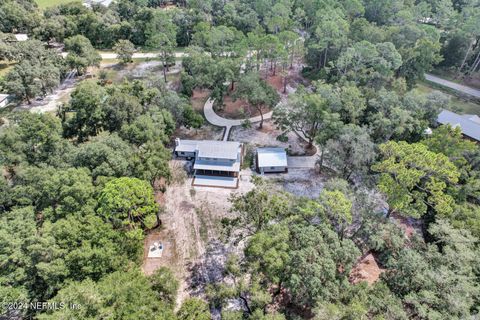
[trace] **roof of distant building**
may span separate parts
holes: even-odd
[[[258,163],[258,167],[287,167],[287,158],[286,151],[282,148],[257,148]]]
[[[459,126],[461,129],[463,134],[475,140],[480,141],[480,118],[476,115],[468,115],[470,114],[460,115],[455,113],[447,110],[443,110],[438,116],[437,121],[441,124],[449,124],[453,127]]]
[[[24,41],[28,40],[28,35],[26,34],[14,34],[15,39],[18,41]]]

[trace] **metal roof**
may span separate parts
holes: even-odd
[[[198,160],[198,158],[195,162],[193,167],[194,169],[205,170],[223,171],[230,172],[239,172],[240,170],[240,162],[220,162],[216,161]]]
[[[286,151],[282,148],[258,148],[257,151],[258,163],[258,167],[287,167],[287,158]]]
[[[14,38],[15,37],[17,41],[24,41],[28,40],[28,35],[26,34],[14,34]]]
[[[237,160],[240,150],[241,143],[237,142],[227,141],[203,140],[177,140],[177,145],[174,151],[187,152],[198,152],[197,157],[204,158],[220,159]]]
[[[461,129],[463,134],[475,140],[480,141],[480,118],[475,115],[460,115],[453,112],[447,110],[443,110],[438,116],[437,121],[441,124],[449,124],[453,127],[459,126]]]
[[[198,157],[204,158],[227,159],[232,160],[236,160],[238,157],[240,145],[240,142],[222,141],[202,141],[198,146]]]

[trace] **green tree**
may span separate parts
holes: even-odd
[[[176,319],[171,308],[165,302],[158,300],[153,290],[149,288],[148,278],[143,275],[140,270],[134,269],[132,270],[114,272],[102,279],[96,283],[89,279],[82,282],[73,282],[58,292],[58,294],[51,301],[62,301],[69,305],[74,304],[78,304],[82,306],[80,309],[66,308],[55,310],[51,310],[46,313],[39,315],[39,319],[54,319],[79,318],[91,320],[100,318],[111,317],[117,319],[147,319],[170,320]]]
[[[74,113],[73,117],[66,120],[64,124],[64,133],[66,137],[76,137],[79,142],[84,142],[91,136],[95,136],[100,133],[104,126],[105,111],[103,105],[107,97],[107,95],[104,89],[93,81],[87,81],[80,84],[73,92],[71,96],[71,99],[65,111]]]
[[[300,89],[299,92],[291,96],[286,104],[280,104],[274,111],[273,118],[275,122],[283,130],[288,130],[301,133],[308,143],[308,147],[312,147],[314,141],[320,144],[322,153],[320,161],[320,168],[323,164],[323,147],[328,140],[338,131],[341,125],[339,114],[331,112],[328,101],[318,94],[310,94]]]
[[[135,51],[135,46],[128,40],[118,40],[113,48],[113,49],[116,53],[118,58],[125,64],[131,62],[132,62],[132,58]]]
[[[344,13],[338,8],[335,9],[327,7],[326,9],[317,12],[316,23],[315,36],[318,41],[313,46],[313,48],[323,50],[323,54],[321,56],[322,61],[318,65],[323,67],[327,66],[329,50],[333,47],[339,48],[346,43],[349,30],[349,25],[344,17]]]
[[[36,212],[42,212],[42,219],[47,220],[54,221],[67,216],[73,213],[81,212],[84,214],[94,213],[94,209],[96,205],[94,198],[94,188],[89,170],[85,168],[65,168],[67,169],[48,167],[26,167],[18,173],[13,191],[15,195],[16,201],[20,202],[24,205],[34,205]]]
[[[151,141],[136,149],[131,161],[131,169],[133,176],[149,182],[152,187],[156,188],[158,180],[162,179],[162,178],[169,182],[171,177],[171,173],[168,161],[171,159],[171,152],[167,149],[161,141]]]
[[[81,35],[78,35],[65,39],[65,50],[69,53],[66,59],[67,63],[72,69],[76,69],[79,74],[84,74],[87,68],[91,66],[98,66],[101,60],[100,55],[96,51],[91,44],[89,39]]]
[[[316,301],[325,301],[334,300],[339,294],[340,286],[340,282],[348,276],[350,270],[360,253],[351,240],[345,239],[342,242],[335,233],[324,224],[316,226],[310,225],[306,226],[300,224],[289,227],[292,234],[291,239],[292,246],[290,252],[290,262],[288,268],[288,278],[285,283],[292,296],[293,302],[300,305],[312,307]]]
[[[429,231],[434,239],[434,243],[420,245],[416,248],[403,248],[396,259],[392,259],[388,265],[389,269],[385,276],[386,282],[392,291],[402,299],[403,303],[409,304],[409,315],[415,317],[433,317],[459,319],[470,316],[478,302],[478,295],[479,289],[478,282],[474,281],[475,265],[478,261],[478,253],[476,255],[475,240],[467,231],[454,229],[447,223],[440,219],[429,227]],[[460,301],[454,298],[462,295]]]
[[[115,134],[102,134],[96,137],[95,137],[89,142],[81,144],[78,148],[73,160],[73,164],[78,167],[85,167],[89,169],[93,178],[98,181],[98,177],[119,177],[129,175],[133,150],[131,145],[124,141]]]
[[[429,151],[425,145],[417,143],[411,144],[404,142],[391,142],[380,145],[380,152],[383,158],[380,162],[372,166],[373,170],[381,173],[378,186],[381,191],[386,194],[389,205],[389,214],[396,211],[403,215],[419,218],[425,214],[430,209],[439,214],[447,216],[453,212],[454,202],[453,197],[445,192],[448,185],[452,185],[458,182],[459,173],[454,164],[450,162],[445,155]]]
[[[180,308],[177,313],[177,318],[180,320],[210,320],[211,316],[209,308],[207,303],[197,298],[190,298],[185,300]]]
[[[353,221],[352,210],[352,202],[347,197],[344,193],[339,190],[324,190],[320,195],[319,200],[318,200],[323,212],[334,224],[337,228],[341,241],[344,238],[346,229]]]
[[[238,213],[239,215],[238,219],[242,226],[247,228],[253,234],[264,228],[268,223],[270,221],[288,210],[289,204],[289,197],[285,194],[272,194],[263,181],[259,180],[255,180],[256,188],[244,194],[235,194],[229,199],[232,203],[232,211]]]
[[[146,45],[152,49],[159,50],[159,56],[162,62],[163,66],[163,71],[164,81],[167,82],[167,76],[168,66],[174,59],[174,50],[176,43],[171,40],[166,34],[159,33],[153,35],[147,40]]]
[[[37,114],[24,112],[16,115],[11,121],[11,125],[0,132],[0,163],[13,172],[15,167],[23,163],[33,164],[31,165],[49,164],[53,166],[63,166],[67,159],[63,153],[70,150],[68,142],[62,140],[61,134],[62,134],[61,124],[57,118],[50,114]],[[61,161],[57,162],[60,158]]]
[[[374,144],[371,140],[367,130],[365,128],[352,125],[347,125],[342,128],[338,136],[333,139],[328,140],[325,147],[326,151],[326,160],[341,174],[344,179],[349,179],[352,174],[356,174],[365,173],[375,157],[375,153]]]
[[[143,234],[143,229],[149,229],[155,227],[158,223],[158,216],[159,208],[155,201],[152,187],[146,182],[136,178],[121,177],[107,182],[100,194],[98,202],[99,204],[97,210],[98,214],[111,221],[116,228],[125,228],[130,236],[134,238],[142,238]]]
[[[280,291],[285,274],[285,269],[289,259],[289,231],[287,226],[279,224],[276,224],[258,232],[250,238],[245,250],[245,255],[253,269],[254,270],[261,273],[271,283],[278,286],[278,291]]]
[[[174,308],[177,296],[177,292],[179,288],[179,283],[172,271],[166,267],[160,267],[151,275],[149,277],[150,284],[152,289],[157,295],[160,300],[163,301]]]
[[[340,56],[334,64],[337,72],[340,76],[352,81],[357,85],[374,85],[378,87],[393,77],[394,73],[402,64],[402,57],[393,44],[389,42],[374,44],[365,41],[361,41],[341,52]]]
[[[142,113],[143,109],[138,97],[135,96],[120,87],[115,87],[113,88],[109,88],[108,97],[104,104],[100,104],[104,115],[102,123],[103,127],[111,132],[120,130],[124,124],[130,124]]]
[[[262,108],[271,109],[277,104],[279,100],[279,96],[275,89],[269,86],[266,82],[261,79],[258,74],[254,73],[248,73],[241,77],[234,95],[235,98],[244,98],[259,112],[261,119],[260,123],[259,128],[263,128],[263,116],[264,110]]]

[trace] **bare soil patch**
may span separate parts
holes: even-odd
[[[203,126],[197,129],[188,129],[184,127],[177,128],[173,136],[181,139],[202,140],[222,140],[224,128],[215,126],[205,123]]]
[[[371,285],[378,280],[380,276],[385,270],[385,269],[380,268],[374,257],[372,253],[367,253],[359,259],[355,265],[352,269],[350,273],[349,280],[351,284],[356,284],[362,281],[366,281],[370,285]]]
[[[165,245],[161,258],[144,258],[143,270],[146,274],[150,274],[160,266],[166,266],[173,270],[180,281],[179,295],[177,301],[177,306],[190,295],[202,296],[206,284],[215,281],[219,281],[223,274],[224,263],[229,251],[228,247],[223,243],[220,220],[224,217],[231,217],[229,198],[233,192],[245,192],[253,188],[249,172],[243,172],[238,190],[215,188],[191,187],[191,177],[187,177],[184,168],[188,166],[188,161],[172,160],[170,164],[173,172],[174,182],[168,186],[166,192],[160,201],[165,201],[164,212],[160,217],[162,221],[162,227],[151,232],[145,240],[145,255],[152,242],[161,242]]]
[[[98,72],[101,70],[107,72],[107,79],[114,83],[119,83],[126,79],[130,80],[145,79],[152,76],[159,77],[163,77],[163,65],[161,61],[153,59],[144,59],[146,60],[135,61],[127,64],[123,64],[117,61],[111,62],[103,62],[100,67]],[[178,62],[174,65],[169,67],[167,71],[167,82],[174,82],[179,80],[178,74],[180,73],[181,63]]]
[[[203,115],[203,112],[204,106],[210,95],[211,91],[207,90],[195,89],[190,100],[193,109],[199,112]]]
[[[241,126],[232,128],[230,135],[230,140],[244,142],[256,147],[278,147],[285,148],[288,154],[297,156],[312,155],[316,153],[316,148],[308,148],[308,143],[306,142],[296,134],[292,132],[285,133],[277,128],[271,119],[264,121],[263,128],[258,130],[258,124],[252,124],[251,128],[245,128]],[[279,137],[284,137],[283,141],[279,140]]]
[[[283,93],[284,83],[284,77],[280,75],[278,73],[275,75],[271,75],[267,78],[266,82],[271,86],[277,90],[277,92],[282,93]],[[287,85],[289,82],[288,75],[286,81],[287,81]]]
[[[224,97],[223,106],[224,107],[216,109],[216,113],[222,117],[229,119],[243,119],[253,117],[260,115],[258,109],[250,105],[246,100],[240,99],[234,100],[232,96],[234,92],[234,90]],[[269,112],[269,109],[266,107],[261,107],[263,114]]]
[[[421,221],[413,218],[408,217],[404,217],[397,213],[392,213],[391,218],[403,231],[405,235],[407,238],[411,238],[414,234],[422,235],[422,226]]]
[[[324,187],[325,182],[331,177],[327,172],[320,174],[314,169],[310,169],[290,168],[288,173],[274,174],[267,174],[261,177],[271,184],[272,189],[288,192],[297,196],[306,197],[312,199],[317,198],[320,194]]]

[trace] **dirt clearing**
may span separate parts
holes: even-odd
[[[235,190],[216,188],[191,187],[191,176],[184,179],[178,177],[185,177],[183,171],[188,162],[179,160],[172,160],[171,165],[175,178],[175,182],[168,186],[163,198],[165,211],[160,217],[162,222],[162,228],[149,234],[145,241],[146,251],[153,242],[162,242],[164,246],[162,258],[144,258],[143,270],[146,274],[150,274],[160,266],[167,266],[175,273],[180,282],[179,294],[177,304],[181,303],[185,298],[191,295],[203,295],[204,284],[217,280],[222,275],[224,262],[230,249],[221,240],[221,219],[225,217],[231,217],[229,198],[233,192],[245,192],[253,188],[250,178],[251,173],[247,171],[241,173],[239,188]]]

